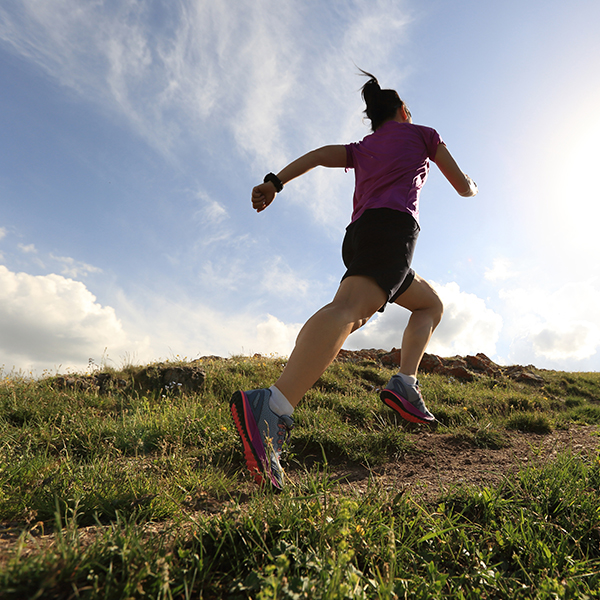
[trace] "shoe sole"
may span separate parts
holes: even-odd
[[[257,484],[261,485],[269,481],[277,489],[282,489],[266,468],[268,463],[265,449],[248,400],[246,394],[242,391],[238,391],[233,394],[230,404],[231,413],[243,445],[245,460],[247,467]]]
[[[433,419],[429,419],[425,416],[421,417],[409,411],[409,409],[405,407],[405,404],[410,405],[413,410],[418,410],[411,405],[408,401],[390,390],[385,389],[381,392],[380,397],[385,404],[400,415],[401,417],[410,422],[422,424],[432,424],[436,422],[435,416]]]

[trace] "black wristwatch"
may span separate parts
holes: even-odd
[[[264,178],[264,183],[271,182],[274,186],[276,190],[277,194],[283,190],[283,184],[279,178],[273,173],[268,173]]]

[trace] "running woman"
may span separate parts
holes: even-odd
[[[292,412],[304,395],[334,360],[348,336],[367,322],[376,311],[383,312],[388,302],[409,309],[411,316],[402,337],[400,368],[380,393],[383,402],[406,420],[418,423],[435,423],[435,416],[426,408],[417,380],[418,367],[434,330],[441,320],[444,306],[434,288],[412,270],[411,263],[419,230],[419,194],[428,176],[430,160],[434,162],[459,195],[469,198],[477,193],[478,187],[458,166],[435,129],[412,123],[411,112],[395,90],[381,88],[375,76],[362,71],[369,78],[362,89],[366,117],[370,120],[372,132],[358,143],[325,146],[311,151],[290,163],[277,174],[269,173],[261,184],[252,189],[252,207],[259,213],[266,209],[286,184],[317,166],[355,170],[355,183],[352,217],[342,245],[342,258],[347,269],[332,302],[323,307],[308,320],[299,333],[295,346],[279,379],[268,389],[234,392],[231,401],[231,412],[243,445],[247,467],[258,483],[268,482],[277,490],[284,486],[284,475],[279,458],[293,424]]]

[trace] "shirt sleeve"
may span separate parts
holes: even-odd
[[[444,143],[439,133],[435,129],[426,127],[426,133],[425,137],[426,141],[427,149],[429,159],[433,161],[435,158],[436,153],[439,145]]]
[[[347,144],[349,145],[345,145],[346,153],[346,165],[345,170],[347,171],[354,168],[353,146],[355,144]]]

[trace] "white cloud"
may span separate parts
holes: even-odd
[[[486,268],[484,275],[485,279],[493,282],[506,280],[517,275],[510,260],[503,258],[494,259],[492,268]]]
[[[581,360],[588,358],[594,354],[600,344],[600,329],[591,322],[570,322],[566,326],[548,327],[543,328],[536,332],[529,334],[535,354],[553,360],[562,360],[566,359]]]
[[[263,269],[263,276],[261,286],[268,294],[280,297],[291,297],[306,296],[311,286],[309,281],[298,276],[298,274],[286,264],[283,258],[279,256],[275,256],[265,263]]]
[[[141,301],[123,296],[118,301],[119,313],[129,332],[137,332],[137,336],[132,333],[131,338],[147,336],[149,340],[148,347],[136,356],[140,363],[168,358],[177,355],[191,359],[206,355],[230,356],[237,354],[273,354],[288,355],[293,347],[300,325],[286,323],[269,314],[265,315],[249,311],[232,314],[219,310],[177,294],[177,302],[170,302],[165,297],[140,292]]]
[[[0,240],[4,238],[7,234],[7,232],[6,228],[2,227],[0,227]]]
[[[61,275],[71,278],[78,278],[93,273],[101,273],[102,269],[74,259],[70,257],[61,257],[50,254],[50,258],[62,265]]]
[[[562,362],[562,368],[566,368],[567,361],[580,361],[592,357],[600,348],[600,289],[595,281],[571,282],[551,291],[539,287],[531,277],[531,283],[507,290],[500,290],[500,296],[505,304],[505,313],[511,317],[507,322],[507,333],[511,338],[510,359],[515,362],[523,361],[528,356],[530,362],[537,358],[544,362],[551,361],[558,363]],[[561,368],[561,364],[555,364],[556,368]]]
[[[91,357],[99,365],[105,358],[119,367],[125,362],[149,362],[168,359],[176,355],[189,358],[215,354],[223,356],[240,353],[250,354],[255,353],[288,355],[292,348],[300,325],[285,323],[271,315],[244,313],[228,314],[182,297],[171,303],[164,297],[142,292],[135,298],[119,293],[115,299],[118,308],[100,305],[83,283],[55,274],[40,276],[12,272],[0,265],[0,369],[30,371],[37,375],[44,371],[85,370]]]
[[[494,355],[502,326],[502,317],[486,306],[485,301],[473,294],[462,292],[457,284],[452,282],[442,285],[431,282],[442,299],[444,306],[444,315],[442,321],[436,330],[428,348],[428,352],[444,356],[471,354],[482,352],[489,355]],[[346,348],[364,348],[373,347],[387,349],[394,347],[401,347],[402,335],[408,321],[410,313],[396,306],[388,305],[384,313],[353,334],[349,339]]]
[[[277,354],[287,356],[290,354],[294,346],[297,336],[302,324],[286,324],[271,315],[267,315],[267,321],[258,324],[257,329],[257,336],[255,346],[257,352],[264,354]]]
[[[225,206],[203,191],[199,191],[195,194],[201,202],[200,208],[194,213],[193,218],[198,225],[199,229],[199,234],[196,240],[196,244],[205,258],[208,247],[215,247],[219,244],[238,240],[234,237],[229,214]]]
[[[297,71],[302,52],[296,43],[294,16],[290,10],[292,4],[284,2],[270,3],[258,4],[251,13],[243,16],[243,32],[240,38],[233,40],[228,50],[232,60],[228,64],[235,74],[238,88],[236,96],[240,101],[240,112],[231,122],[233,134],[238,144],[243,150],[251,151],[262,164],[272,161],[275,156],[280,155],[284,145],[281,140],[281,119],[290,109],[290,105],[295,103],[294,92],[297,85]],[[272,14],[265,20],[265,9]]]
[[[54,274],[39,276],[12,272],[0,265],[0,362],[9,370],[14,367],[22,368],[64,366],[79,366],[87,363],[89,357],[101,354],[105,348],[118,351],[125,349],[126,337],[121,324],[112,308],[100,306],[91,292],[81,283]]]
[[[37,250],[34,244],[25,245],[20,243],[19,242],[18,247],[23,253],[28,254],[37,254]]]
[[[297,53],[292,32],[295,24],[291,14],[293,3],[268,0],[243,6],[233,2],[184,2],[163,4],[158,20],[151,5],[136,2],[108,3],[103,2],[81,3],[76,0],[8,1],[0,9],[0,41],[47,72],[62,84],[124,118],[149,143],[167,155],[171,155],[176,139],[208,129],[222,134],[227,127],[242,148],[258,151],[263,157],[280,145],[277,124],[292,88],[292,69]]]
[[[430,345],[430,351],[439,355],[471,354],[482,352],[489,355],[494,355],[502,327],[503,321],[502,317],[487,306],[484,300],[471,293],[461,291],[457,283],[452,282],[442,285],[431,282],[442,299],[444,306],[444,315],[442,321],[435,332]]]
[[[201,211],[199,211],[204,222],[213,225],[219,223],[228,217],[227,211],[220,202],[206,198],[205,205]]]

